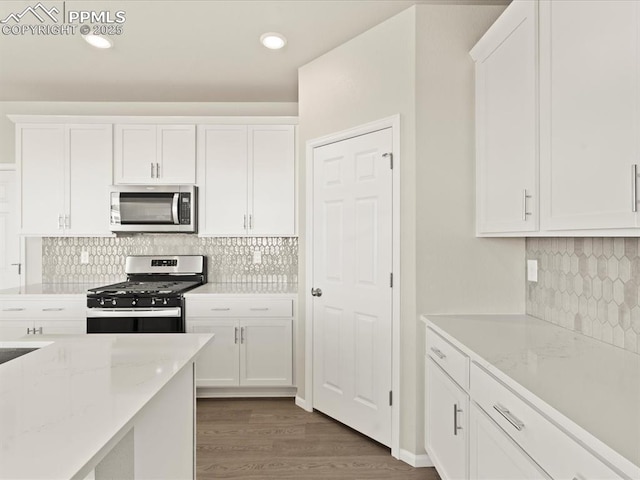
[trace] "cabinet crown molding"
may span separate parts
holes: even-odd
[[[132,124],[195,124],[209,125],[236,124],[240,125],[251,124],[269,125],[274,124],[283,124],[298,125],[298,116],[136,116],[114,115],[6,115],[14,124],[27,123],[40,123],[107,124],[111,123]]]

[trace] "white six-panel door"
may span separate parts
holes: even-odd
[[[390,395],[392,380],[392,291],[389,278],[392,271],[392,172],[388,155],[392,150],[392,128],[378,131],[316,148],[313,154],[313,287],[322,289],[322,296],[313,296],[313,407],[385,445],[391,445],[391,416]]]

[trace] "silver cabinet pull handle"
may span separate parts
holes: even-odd
[[[211,308],[211,311],[228,311],[231,309],[227,307],[228,308]]]
[[[445,359],[446,357],[446,355],[440,350],[434,347],[431,347],[430,349],[437,357],[441,359]]]
[[[249,217],[249,229],[253,229],[252,214],[250,214]]]
[[[43,334],[43,327],[39,327],[36,332],[35,326],[34,329],[34,334],[38,333],[39,334]]]
[[[58,229],[63,229],[63,222],[62,215],[59,215],[58,218]]]
[[[531,212],[527,212],[527,199],[532,198],[532,196],[531,195],[527,195],[527,190],[523,188],[523,202],[522,211],[523,213],[522,220],[525,221],[527,220],[527,216],[531,215]]]
[[[241,327],[241,331],[240,344],[245,343],[245,327]]]
[[[638,165],[633,163],[632,168],[632,212],[637,212],[637,205],[638,201],[637,196],[637,185],[638,169]]]
[[[243,223],[243,229],[247,230],[247,216],[245,213]]]
[[[65,308],[57,307],[52,307],[50,308],[43,308],[42,311],[50,312],[51,311],[63,311],[64,309]]]
[[[7,312],[12,312],[23,311],[26,309],[22,307],[18,307],[20,308],[8,308],[1,310]]]
[[[462,427],[458,425],[458,414],[463,412],[462,411],[462,410],[458,408],[458,404],[454,404],[453,407],[454,428],[454,436],[457,436],[459,430],[462,430]]]
[[[160,167],[159,163],[156,163],[156,178],[160,178],[161,174],[160,176]]]
[[[521,431],[525,426],[523,422],[516,417],[506,408],[499,404],[496,404],[492,407],[505,418],[516,430]]]
[[[234,344],[238,344],[238,327],[234,327]]]
[[[13,266],[17,266],[18,268],[18,275],[21,275],[21,267],[22,263],[14,263],[10,264]]]
[[[258,307],[254,308],[250,308],[250,311],[267,311],[270,309],[267,307],[261,308],[257,308]]]
[[[70,217],[69,215],[65,215],[64,218],[64,228],[66,229],[70,229]]]
[[[151,178],[154,178],[154,166],[153,162],[150,163],[151,167]]]
[[[31,330],[32,330],[31,328],[27,328],[27,335],[31,334]],[[35,329],[34,327],[33,332],[35,335]]]

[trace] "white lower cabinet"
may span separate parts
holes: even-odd
[[[468,394],[451,379],[431,358],[427,357],[425,361],[426,375],[426,396],[427,412],[425,436],[425,444],[430,457],[436,466],[439,473],[443,478],[458,479],[468,478],[467,470],[468,436],[468,413],[469,399]]]
[[[443,337],[429,323],[426,330],[425,387],[426,414],[425,419],[425,448],[442,479],[500,480],[555,479],[590,480],[612,480],[624,478],[576,440],[555,422],[541,413],[541,408],[516,392],[518,385],[514,382],[508,385],[488,371],[484,362],[472,351]]]
[[[86,299],[84,295],[66,298],[55,296],[48,296],[43,298],[33,297],[29,295],[20,295],[0,298],[0,341],[8,341],[22,339],[27,335],[74,334],[86,334]]]
[[[512,440],[476,405],[472,403],[470,413],[470,427],[469,431],[470,443],[469,461],[470,471],[469,478],[473,480],[508,480],[521,479],[534,480],[550,478],[544,471]]]
[[[293,383],[292,332],[293,324],[293,300],[253,299],[209,299],[189,297],[187,301],[187,331],[191,333],[215,333],[214,341],[201,352],[196,361],[196,383],[198,387],[290,387]]]

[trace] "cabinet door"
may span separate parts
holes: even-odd
[[[67,194],[66,202],[68,214],[65,233],[80,235],[110,235],[109,224],[109,187],[112,183],[112,125],[100,125],[86,124],[84,125],[67,125],[68,165],[66,184]]]
[[[39,319],[33,322],[38,334],[51,335],[65,334],[69,335],[82,334],[86,334],[86,318],[79,319],[77,318],[59,318],[61,319],[49,320]]]
[[[237,320],[218,319],[214,320],[197,318],[199,319],[187,319],[187,328],[190,333],[213,333],[215,336],[212,342],[202,350],[196,359],[196,383],[198,387],[231,386],[239,386],[239,328]]]
[[[33,328],[33,321],[21,319],[0,319],[0,341],[9,341],[21,339],[28,334],[27,329]],[[32,340],[30,336],[27,340]]]
[[[513,480],[526,479],[537,480],[550,478],[529,456],[506,435],[480,408],[473,404],[471,408],[470,429],[470,480]]]
[[[250,386],[292,386],[292,319],[277,319],[258,318],[240,320],[241,335],[240,356],[240,384]]]
[[[64,202],[65,195],[64,186],[65,170],[66,166],[65,157],[65,129],[63,125],[47,124],[16,125],[16,151],[19,180],[21,212],[21,233],[39,235],[58,235],[63,232]]]
[[[470,53],[476,60],[476,134],[477,176],[477,233],[529,232],[538,230],[537,201],[538,197],[537,172],[538,168],[537,35],[537,3],[532,0],[512,3]]]
[[[114,178],[116,184],[144,184],[157,182],[156,175],[157,160],[156,125],[141,125],[115,125],[114,136]]]
[[[446,375],[442,369],[430,358],[426,358],[425,362],[426,380],[426,406],[425,443],[427,452],[434,463],[441,477],[449,479],[463,479],[468,478],[467,468],[468,416],[468,408],[469,402],[468,395]]]
[[[221,235],[242,235],[246,233],[248,221],[247,214],[247,176],[248,172],[247,161],[247,127],[242,125],[232,126],[200,126],[198,137],[198,179],[200,199],[200,234]]]
[[[196,146],[195,125],[157,125],[157,166],[156,177],[158,182],[170,184],[196,184],[196,156],[195,152]]]
[[[293,235],[295,231],[295,152],[294,127],[289,125],[283,126],[249,126],[250,159],[249,186],[250,195],[249,206],[249,234],[256,235]]]
[[[639,107],[640,83],[639,2],[599,0],[545,1],[540,2],[541,169],[542,230],[560,230],[633,227],[637,225],[637,214],[632,211],[638,200],[633,198],[632,165],[640,163],[639,142],[640,123]]]

